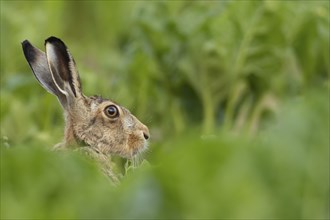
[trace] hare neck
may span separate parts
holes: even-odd
[[[75,147],[85,145],[86,147],[86,145],[83,141],[79,139],[75,133],[74,129],[74,125],[73,120],[69,113],[68,113],[66,114],[65,115],[65,127],[64,136],[65,140],[64,141],[66,146],[69,147]]]

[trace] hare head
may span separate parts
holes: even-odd
[[[125,108],[108,99],[104,99],[97,96],[88,97],[83,94],[79,74],[74,60],[65,44],[59,39],[55,37],[51,37],[45,40],[45,53],[32,45],[29,41],[25,40],[22,44],[25,57],[29,64],[36,78],[43,87],[45,89],[57,97],[64,111],[66,125],[63,146],[87,145],[97,152],[105,154],[115,154],[125,158],[131,158],[138,153],[146,149],[149,136],[149,129]]]

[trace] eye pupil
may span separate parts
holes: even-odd
[[[111,118],[117,117],[119,113],[117,107],[113,105],[109,105],[111,106],[108,106],[105,110],[106,115]]]
[[[108,110],[109,115],[115,115],[116,111],[114,107],[109,107]]]

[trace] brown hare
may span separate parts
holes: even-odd
[[[65,44],[59,39],[55,37],[49,37],[45,42],[45,53],[34,46],[27,40],[23,41],[22,45],[25,57],[29,64],[36,78],[43,87],[49,92],[56,95],[65,113],[65,135],[63,143],[59,144],[60,148],[65,148],[73,146],[85,146],[99,154],[106,155],[117,155],[129,159],[142,152],[147,148],[147,141],[150,135],[147,127],[143,124],[125,108],[108,99],[104,99],[97,96],[88,97],[83,94],[79,74],[74,60]]]

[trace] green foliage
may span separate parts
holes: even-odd
[[[137,60],[142,62],[142,66],[150,66],[149,73],[155,79],[154,83],[146,83],[152,88],[144,88],[151,93],[159,94],[158,99],[162,99],[164,104],[174,115],[171,127],[178,131],[183,130],[182,126],[187,125],[202,112],[202,125],[204,133],[212,133],[216,125],[217,112],[224,112],[225,117],[225,126],[231,128],[235,126],[238,116],[250,130],[257,119],[262,118],[262,113],[267,110],[273,110],[276,101],[284,96],[298,94],[303,89],[319,82],[330,71],[327,65],[329,58],[329,18],[325,7],[310,3],[306,5],[268,1],[263,3],[257,2],[250,2],[238,3],[230,2],[185,4],[178,7],[171,8],[165,3],[141,9],[134,26],[129,52],[133,55],[133,73],[135,69]],[[136,99],[137,106],[145,100]],[[140,78],[139,88],[145,78]],[[169,94],[168,98],[163,96],[164,93]],[[199,109],[191,112],[192,107]],[[164,114],[162,119],[169,120]],[[154,91],[155,87],[161,92]]]
[[[21,147],[11,150],[2,150],[1,155],[1,195],[1,219],[18,218],[58,218],[61,216],[68,218],[73,218],[79,216],[92,216],[100,212],[105,208],[102,201],[107,193],[111,193],[111,188],[109,182],[98,173],[95,167],[75,155],[58,155],[29,145],[29,148]],[[93,205],[88,205],[92,201],[96,203]],[[87,206],[89,208],[81,208]]]
[[[192,126],[200,128],[203,133],[210,134],[221,126],[227,129],[255,133],[267,114],[276,111],[279,102],[286,97],[300,95],[307,88],[320,85],[327,79],[329,70],[329,3],[318,1],[301,3],[272,1],[239,3],[234,1],[206,2],[177,2],[173,3],[159,2],[148,4],[141,2],[101,2],[95,3],[84,1],[79,4],[72,2],[13,2],[6,1],[2,3],[1,46],[1,69],[1,90],[3,103],[15,99],[19,103],[1,108],[2,116],[11,121],[0,124],[8,137],[13,134],[8,128],[7,123],[12,124],[9,112],[13,112],[22,105],[31,105],[24,117],[36,114],[32,119],[37,121],[37,129],[48,130],[45,124],[49,117],[57,119],[61,111],[53,97],[47,95],[37,86],[23,57],[19,43],[26,38],[41,48],[43,40],[52,34],[65,39],[75,57],[82,76],[84,89],[87,94],[98,93],[117,100],[128,107],[158,132],[163,140],[166,135],[180,134]],[[39,104],[40,95],[49,107],[47,120],[37,118],[45,111]],[[21,131],[18,136],[26,138],[35,137],[35,132],[29,133]],[[38,31],[34,31],[35,25],[39,27]],[[17,125],[14,130],[20,130]]]
[[[1,1],[0,113],[1,167],[1,218],[170,218],[329,218],[329,24],[329,1],[267,1],[260,1],[63,1]],[[150,152],[146,155],[150,165],[145,164],[136,169],[131,168],[119,187],[113,187],[92,162],[74,153],[61,154],[47,151],[61,140],[63,131],[63,113],[55,97],[46,93],[34,78],[23,56],[20,42],[27,38],[36,46],[43,49],[43,40],[53,35],[64,40],[75,58],[80,71],[84,92],[88,95],[96,94],[113,99],[129,109],[151,129]]]
[[[267,127],[258,137],[250,138],[222,132],[216,137],[208,137],[200,138],[193,132],[167,142],[161,145],[161,150],[154,154],[150,165],[145,164],[127,175],[120,186],[114,187],[91,162],[73,153],[51,152],[30,145],[29,149],[25,146],[6,149],[1,148],[1,217],[5,219],[12,218],[141,218],[276,218],[329,219],[329,149],[328,142],[329,126],[323,121],[328,115],[327,97],[321,92],[310,93],[306,98],[286,105],[272,125]],[[317,132],[311,132],[311,128],[318,128]]]

